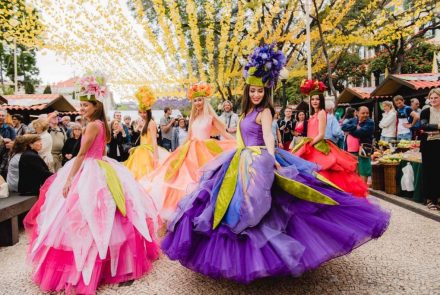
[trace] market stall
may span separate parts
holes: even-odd
[[[416,202],[421,203],[425,202],[421,189],[422,176],[421,169],[422,158],[419,151],[420,141],[393,141],[389,143],[382,141],[378,142],[376,151],[373,155],[373,168],[372,183],[373,189],[385,191],[387,193],[397,195],[408,198]]]

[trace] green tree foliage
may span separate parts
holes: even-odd
[[[51,94],[52,93],[50,85],[47,85],[44,90],[43,93],[46,94]]]
[[[26,93],[30,94],[35,92],[35,88],[40,82],[38,78],[39,70],[36,64],[36,51],[33,49],[27,49],[23,46],[19,45],[17,48],[17,68],[18,84],[20,87],[24,87]],[[4,89],[4,82],[5,76],[8,77],[11,82],[14,82],[14,52],[13,48],[9,46],[1,45],[0,49],[0,53],[1,83]]]
[[[438,52],[440,50],[440,46],[438,46],[419,40],[420,42],[415,43],[413,46],[406,51],[401,62],[401,69],[400,73],[404,74],[409,73],[422,73],[431,72],[432,68],[432,64],[434,52]],[[392,65],[391,61],[392,57],[391,57],[389,52],[385,50],[378,52],[375,58],[370,61],[369,72],[385,72],[385,69],[391,69]]]

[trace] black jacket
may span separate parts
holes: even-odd
[[[109,144],[108,157],[115,159],[118,161],[123,161],[127,158],[124,152],[123,143],[125,143],[125,138],[123,137],[121,132],[120,132],[115,136],[112,134],[110,143]],[[119,149],[119,152],[120,156],[117,156],[117,149]]]
[[[70,160],[65,157],[66,154],[72,154],[72,158],[76,156],[79,152],[81,144],[80,145],[81,139],[81,137],[77,139],[73,138],[68,138],[65,143],[62,150],[63,160],[62,159],[63,165],[68,161]]]
[[[43,159],[39,156],[37,152],[32,150],[26,150],[20,158],[19,165],[19,171],[18,192],[23,195],[38,195],[40,187],[44,184],[45,180],[52,175]]]

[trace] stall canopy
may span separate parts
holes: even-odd
[[[346,87],[340,94],[338,98],[338,104],[345,103],[360,103],[367,102],[370,98],[370,94],[374,91],[375,87]]]
[[[76,108],[63,96],[59,94],[24,94],[20,95],[6,95],[0,96],[0,100],[4,100],[8,103],[0,106],[0,109],[5,109],[11,111],[28,111],[32,113],[36,112],[41,113],[54,111],[63,112],[77,112]]]
[[[397,95],[401,95],[405,98],[420,97],[426,97],[430,90],[437,87],[440,87],[440,79],[439,81],[440,74],[434,73],[420,73],[418,74],[392,74],[388,75],[386,79],[371,93],[371,97],[391,97]]]

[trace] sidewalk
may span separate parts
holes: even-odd
[[[374,196],[394,204],[426,217],[436,221],[440,223],[440,211],[436,211],[430,210],[424,205],[415,202],[409,199],[402,197],[390,194],[388,194],[384,191],[376,190],[370,188],[369,190],[370,194]]]

